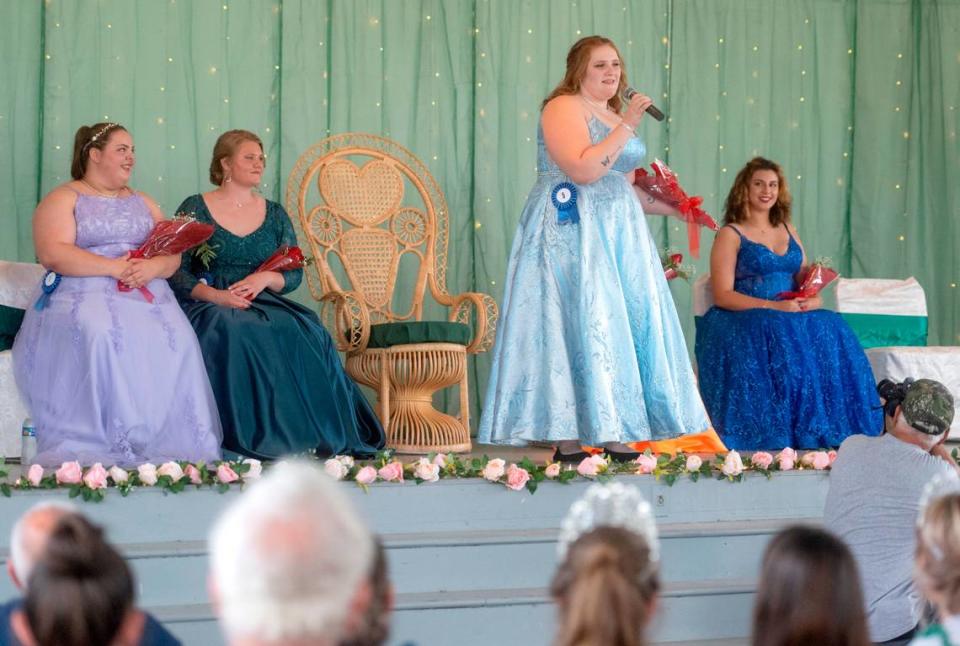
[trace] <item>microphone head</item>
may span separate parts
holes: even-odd
[[[634,88],[628,86],[623,89],[621,96],[628,103],[632,98],[632,97],[638,93]]]

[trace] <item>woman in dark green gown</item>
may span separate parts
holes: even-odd
[[[384,445],[384,434],[378,419],[355,383],[344,373],[333,340],[312,311],[280,295],[296,289],[302,280],[302,270],[254,273],[257,267],[282,245],[297,245],[295,233],[284,207],[255,193],[265,166],[260,138],[248,131],[236,130],[225,133],[216,141],[209,179],[220,188],[186,198],[177,210],[216,227],[208,245],[214,255],[205,268],[198,253],[184,253],[180,271],[169,280],[198,337],[222,421],[225,449],[256,458],[268,459],[291,454],[316,451],[320,455],[346,454],[369,457]]]

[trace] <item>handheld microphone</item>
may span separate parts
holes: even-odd
[[[663,121],[665,117],[664,113],[658,109],[655,105],[651,104],[646,109],[646,113],[658,121]],[[628,86],[623,90],[622,97],[626,102],[630,102],[630,101],[634,95],[638,94],[637,90]]]

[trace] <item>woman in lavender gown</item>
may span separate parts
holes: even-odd
[[[39,262],[50,271],[37,292],[38,306],[28,309],[13,348],[15,378],[33,417],[37,431],[38,453],[35,463],[53,467],[64,461],[126,466],[170,460],[208,461],[220,458],[221,425],[196,338],[165,279],[179,268],[180,255],[145,260],[128,258],[163,216],[152,199],[126,186],[135,161],[131,135],[117,123],[100,123],[77,130],[71,172],[73,180],[54,189],[40,202],[34,216],[34,239]],[[156,298],[151,304],[137,288],[145,285]],[[117,280],[134,290],[120,292]]]

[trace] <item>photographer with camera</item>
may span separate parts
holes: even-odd
[[[879,437],[851,436],[843,442],[831,470],[824,517],[826,527],[846,542],[855,556],[862,581],[871,639],[878,644],[907,644],[913,636],[926,606],[913,582],[912,573],[915,544],[915,525],[923,487],[935,476],[959,469],[944,445],[954,416],[954,398],[942,383],[929,379],[909,380],[899,383],[883,380],[878,385],[878,393],[884,401],[885,433]]]

